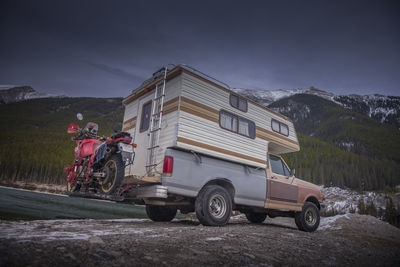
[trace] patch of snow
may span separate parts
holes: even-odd
[[[373,115],[382,115],[381,122],[382,123],[386,120],[387,116],[392,115],[397,115],[397,110],[392,108],[391,108],[378,107],[373,110],[370,110],[370,118]]]
[[[346,214],[344,215],[338,215],[330,217],[325,217],[321,218],[319,227],[318,227],[317,231],[332,230],[340,230],[341,228],[341,226],[339,226],[335,225],[336,220],[337,220],[340,218],[345,218],[349,220],[351,218]]]
[[[344,189],[337,187],[327,187],[321,186],[321,189],[325,198],[324,202],[326,206],[325,209],[326,212],[334,211],[340,214],[344,214],[352,212],[359,212],[357,207],[361,197],[364,201],[365,205],[369,203],[373,202],[378,212],[379,210],[384,211],[386,207],[386,202],[387,196],[386,194],[366,191],[362,193],[348,189]],[[389,196],[391,196],[393,200],[395,205],[400,202],[400,196],[394,194]]]
[[[87,240],[91,237],[96,236],[103,236],[119,234],[129,235],[131,234],[142,235],[154,232],[150,229],[137,228],[133,225],[131,226],[127,225],[115,224],[111,222],[142,222],[145,220],[139,219],[129,219],[107,220],[94,220],[90,219],[88,220],[40,220],[27,223],[22,221],[20,222],[0,222],[0,238],[9,239],[25,240],[34,238],[44,242],[58,240]],[[105,223],[109,223],[109,227],[105,230],[96,230],[96,225]]]
[[[346,149],[346,151],[351,151],[351,150],[354,146],[355,145],[354,142],[343,142],[339,143],[339,146]]]
[[[305,89],[304,88],[290,89],[265,90],[248,89],[237,88],[233,88],[232,90],[237,93],[241,94],[245,96],[248,96],[260,99],[260,102],[266,106],[273,102],[274,102],[283,98],[292,96],[298,94],[305,94],[316,95],[329,100],[333,99],[334,94],[313,88],[309,88]]]

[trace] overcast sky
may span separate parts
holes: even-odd
[[[161,66],[171,63],[186,63],[227,83],[232,87],[256,89],[283,89],[315,87],[338,94],[373,94],[400,95],[400,6],[397,1],[323,1],[283,1],[202,1],[127,1],[73,1],[33,1],[1,0],[0,8],[0,84],[29,85],[40,91],[71,96],[125,97]]]

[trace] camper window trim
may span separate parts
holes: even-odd
[[[240,135],[244,136],[248,138],[254,139],[256,138],[256,134],[255,132],[256,126],[254,122],[250,120],[237,115],[232,113],[225,110],[220,110],[219,115],[219,125],[221,128]],[[221,122],[221,114],[225,114],[235,119],[236,119],[236,129],[232,129],[224,127]],[[252,131],[247,135],[239,132],[239,125],[241,120],[246,122],[249,123],[248,130],[249,128],[249,132],[252,128]],[[251,124],[252,126],[249,125]]]
[[[289,136],[289,127],[288,125],[274,119],[271,119],[271,128],[273,131],[283,135],[287,137]],[[274,129],[273,125],[274,121],[276,123],[278,123],[279,128],[278,130]],[[282,126],[284,126],[287,130],[287,134],[284,134],[282,131]]]
[[[246,112],[248,111],[248,103],[246,98],[245,100],[245,98],[235,94],[230,94],[229,101],[231,106],[241,111]],[[240,104],[242,100],[244,104],[245,102],[245,108],[243,109],[239,107],[241,106]],[[233,103],[233,99],[236,98],[237,100],[235,104]]]
[[[139,132],[141,133],[147,131],[149,128],[151,120],[151,116],[152,100],[149,100],[151,101],[146,102],[142,105],[141,118]],[[146,105],[147,105],[150,104],[150,108],[149,119],[148,117],[149,122],[147,128],[145,129],[143,129],[144,115],[143,117],[144,113],[144,109]]]

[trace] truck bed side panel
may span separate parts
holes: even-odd
[[[168,187],[168,193],[191,197],[196,197],[203,186],[211,180],[220,179],[231,182],[235,190],[234,201],[235,204],[264,207],[266,196],[266,179],[265,170],[247,166],[240,164],[190,152],[173,149],[169,148],[165,155],[174,157],[173,175],[170,177],[162,177],[162,184]]]

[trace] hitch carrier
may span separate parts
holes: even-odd
[[[125,177],[124,182],[120,189],[117,193],[111,195],[109,194],[92,192],[88,191],[79,191],[71,192],[65,191],[64,194],[73,197],[84,198],[105,200],[119,202],[134,202],[139,199],[148,197],[167,198],[168,196],[168,192],[167,187],[160,185],[160,177],[143,177],[131,176],[129,177]]]

